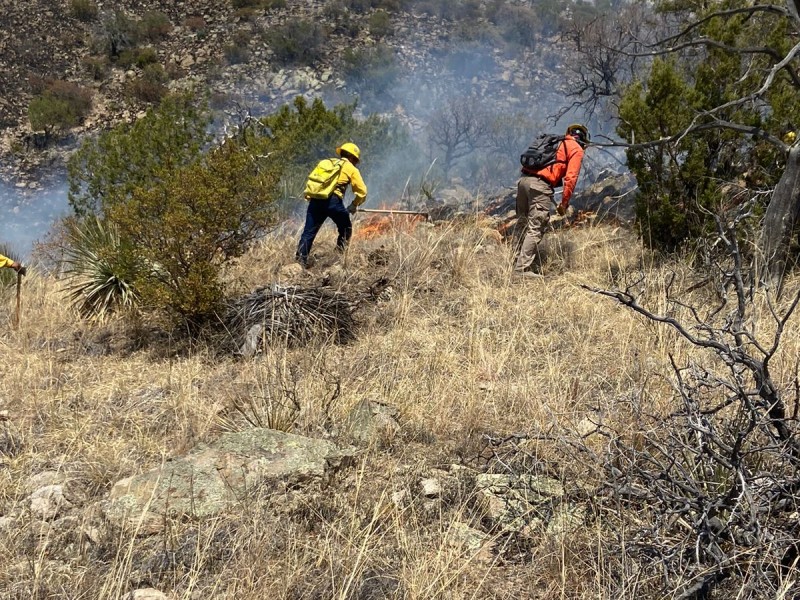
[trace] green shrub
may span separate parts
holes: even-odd
[[[223,55],[227,64],[231,65],[247,63],[250,60],[251,54],[247,48],[243,48],[230,44],[223,47]]]
[[[186,18],[183,22],[183,26],[194,32],[199,33],[205,33],[207,29],[207,24],[203,17],[198,15],[194,15]]]
[[[168,82],[168,77],[164,68],[159,64],[148,64],[143,70],[142,75],[129,83],[127,89],[129,94],[133,97],[143,102],[152,103],[157,103],[166,95],[167,91],[166,83]]]
[[[136,66],[143,69],[149,65],[158,63],[158,57],[157,53],[155,49],[151,47],[147,47],[141,49],[136,57],[135,62]]]
[[[393,33],[393,28],[389,14],[383,10],[379,10],[370,15],[368,23],[370,34],[379,38],[388,36]]]
[[[158,58],[156,50],[150,46],[143,48],[132,48],[121,52],[116,62],[117,66],[121,68],[126,69],[133,67],[143,68],[147,66],[158,62]]]
[[[541,20],[534,10],[524,7],[505,5],[495,13],[492,19],[500,29],[502,38],[509,46],[534,49],[536,44],[536,34],[541,32]]]
[[[292,20],[282,26],[274,28],[265,34],[266,40],[274,54],[277,61],[283,64],[301,64],[308,65],[319,59],[322,55],[327,36],[323,26],[316,22],[301,20]]]
[[[139,38],[138,24],[120,11],[116,11],[110,17],[106,18],[103,24],[103,35],[101,39],[106,51],[111,58],[116,59],[124,51],[134,47],[138,44]]]
[[[151,186],[153,180],[163,180],[172,171],[199,159],[202,147],[210,140],[206,131],[210,120],[205,108],[188,93],[165,97],[156,109],[149,110],[145,116],[132,123],[124,123],[95,137],[85,139],[78,150],[68,160],[69,203],[74,212],[81,217],[104,212],[108,206],[128,201],[135,188]]]
[[[70,0],[70,8],[72,15],[80,21],[87,22],[94,20],[98,15],[98,8],[96,4],[93,0]]]
[[[168,16],[162,12],[156,11],[151,11],[144,14],[138,25],[139,32],[142,38],[155,42],[163,39],[167,37],[173,28]]]
[[[82,64],[86,73],[93,79],[96,81],[100,81],[104,79],[109,75],[110,65],[108,58],[104,56],[100,57],[94,56],[87,56],[82,59]]]
[[[390,47],[383,44],[379,44],[375,46],[363,49],[352,50],[348,48],[343,54],[343,73],[348,82],[362,92],[370,92],[376,94],[384,93],[396,80],[399,71],[393,51]]]
[[[136,189],[128,202],[114,205],[108,210],[108,219],[119,227],[122,236],[129,241],[138,262],[148,262],[152,267],[140,271],[134,283],[145,307],[161,310],[187,324],[200,324],[217,311],[225,294],[219,271],[225,262],[243,254],[248,244],[275,222],[274,197],[280,172],[255,162],[248,149],[233,142],[228,142],[206,155],[200,161],[173,172],[169,180],[146,189]]]
[[[231,4],[234,9],[251,8],[259,8],[261,5],[261,0],[231,0]]]
[[[223,297],[224,291],[220,272],[226,262],[241,255],[249,244],[275,222],[275,197],[284,159],[254,158],[263,153],[242,143],[230,141],[205,153],[207,112],[186,95],[165,98],[160,107],[134,123],[121,125],[93,140],[87,140],[69,162],[70,203],[79,215],[103,214],[104,224],[118,235],[117,253],[112,254],[119,264],[138,266],[127,280],[143,307],[174,317],[180,324],[197,325],[213,315]]]
[[[58,80],[51,82],[43,93],[33,98],[29,106],[28,113],[31,128],[35,131],[43,131],[48,140],[56,133],[78,125],[90,111],[92,106],[92,95],[90,91],[75,83]]]

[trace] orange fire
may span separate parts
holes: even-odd
[[[410,233],[416,228],[417,224],[425,220],[423,216],[419,215],[388,215],[384,216],[376,216],[368,219],[353,232],[356,239],[373,239],[386,234],[392,231],[396,231],[406,233]]]

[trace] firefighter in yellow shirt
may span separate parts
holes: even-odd
[[[11,268],[18,272],[19,274],[24,275],[26,274],[27,270],[22,264],[7,257],[1,254],[0,255],[0,268]]]
[[[314,239],[325,221],[329,218],[336,224],[338,231],[337,248],[340,252],[345,250],[352,234],[352,223],[349,216],[356,213],[356,208],[365,202],[367,194],[367,188],[357,167],[360,160],[360,149],[354,143],[346,142],[336,149],[336,154],[344,160],[336,187],[328,199],[313,199],[309,201],[304,229],[299,242],[295,258],[304,267],[308,267],[308,258]],[[343,202],[346,189],[349,185],[353,191],[354,199],[346,208]]]

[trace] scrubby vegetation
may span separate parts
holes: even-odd
[[[362,116],[357,103],[332,105],[302,97],[258,117],[220,92],[208,103],[190,93],[167,95],[159,45],[174,32],[166,13],[91,15],[92,3],[69,3],[77,21],[99,21],[87,73],[101,81],[111,68],[125,68],[126,102],[152,105],[145,115],[84,140],[69,162],[70,215],[23,280],[7,268],[0,275],[0,301],[22,310],[2,335],[8,357],[0,391],[0,596],[11,598],[121,598],[135,588],[156,587],[176,598],[681,598],[792,598],[800,595],[798,526],[800,281],[791,260],[778,261],[779,285],[761,276],[769,211],[781,201],[790,204],[779,222],[791,235],[797,212],[798,122],[796,16],[775,7],[665,4],[652,7],[557,2],[527,3],[426,0],[351,0],[319,6],[326,21],[286,17],[278,27],[259,28],[259,18],[283,2],[231,0],[238,26],[222,52],[229,65],[254,60],[263,41],[276,65],[315,65],[336,36],[364,40],[338,55],[336,67],[361,100],[402,112],[389,90],[400,75],[390,43],[406,9],[470,43],[439,56],[450,71],[492,72],[512,54],[538,52],[548,36],[563,33],[583,63],[574,68],[573,108],[618,107],[617,135],[627,141],[627,163],[638,179],[637,229],[584,214],[555,220],[542,245],[543,278],[520,281],[510,273],[515,249],[503,219],[487,217],[479,191],[440,221],[356,216],[352,246],[336,255],[330,228],[318,237],[310,271],[292,262],[299,227],[297,194],[310,167],[346,140],[359,144],[371,197],[426,204],[441,180],[478,190],[517,169],[516,158],[532,132],[545,129],[527,109],[494,111],[471,79],[468,92],[445,94],[427,113],[418,138],[389,116]],[[193,505],[210,500],[193,470],[187,508],[174,508],[179,489],[169,475],[164,512],[131,528],[110,512],[116,483],[144,472],[167,473],[193,450],[218,470],[232,496],[205,513]],[[297,480],[259,477],[273,457],[248,457],[244,474],[210,460],[214,441],[266,427],[330,443],[346,451]],[[32,78],[31,126],[49,137],[79,123],[92,106],[89,92],[73,83]],[[674,37],[647,23],[668,45],[657,58],[642,56],[634,10],[681,28]],[[209,24],[197,15],[182,23],[193,44]],[[189,65],[200,55],[174,55],[169,64]],[[630,8],[623,30],[609,14]],[[225,124],[217,129],[215,107],[228,106]],[[148,505],[158,494],[142,484]],[[365,412],[375,429],[360,429]]]
[[[671,318],[693,320],[689,304],[718,302],[714,289],[695,285],[708,275],[657,258],[641,248],[632,234],[606,226],[550,233],[544,282],[510,284],[511,250],[481,218],[455,224],[421,225],[407,233],[389,228],[383,236],[365,239],[366,223],[359,223],[349,256],[337,264],[331,230],[319,239],[318,269],[305,276],[290,263],[296,236],[280,234],[265,239],[225,270],[224,280],[243,293],[273,281],[328,288],[354,300],[379,278],[391,284],[355,312],[356,338],[343,346],[320,339],[294,348],[275,339],[253,360],[241,361],[212,343],[190,344],[165,336],[148,316],[136,324],[114,319],[94,325],[78,322],[61,294],[63,280],[40,271],[26,279],[23,327],[4,338],[15,356],[0,384],[10,410],[1,426],[6,477],[0,481],[2,513],[21,515],[0,531],[7,558],[0,566],[0,585],[8,597],[46,597],[70,587],[66,597],[103,597],[150,585],[180,597],[196,593],[218,598],[362,597],[367,593],[387,598],[526,597],[538,590],[547,597],[670,597],[690,586],[704,563],[677,561],[694,553],[691,502],[677,522],[653,519],[657,504],[640,504],[641,493],[676,494],[681,487],[641,487],[641,473],[657,473],[647,461],[669,440],[683,440],[687,450],[670,455],[676,486],[682,473],[704,482],[709,499],[735,481],[721,471],[692,471],[691,436],[681,438],[681,423],[659,430],[662,417],[676,419],[686,405],[674,369],[696,361],[706,366],[707,377],[724,377],[725,368],[667,328],[646,325],[638,315],[584,288],[636,289],[640,303],[658,309],[666,294],[687,289],[669,309]],[[162,533],[133,539],[122,534],[89,510],[118,479],[153,467],[225,432],[271,422],[298,434],[330,436],[346,445],[348,414],[366,397],[398,408],[400,428],[364,447],[354,466],[324,483],[294,489],[258,488],[233,509],[207,519],[168,519]],[[551,477],[565,487],[558,504],[577,512],[562,533],[544,527],[539,519],[558,505],[538,504],[535,513],[519,513],[520,530],[497,518],[475,479],[488,475]],[[727,591],[750,585],[750,597],[767,597],[756,590],[791,589],[794,566],[781,566],[774,551],[743,559],[727,572]],[[66,480],[69,505],[55,520],[45,524],[20,511],[36,478],[42,471],[55,471]],[[782,345],[771,361],[777,391],[792,394],[799,335],[795,317],[784,325]],[[737,405],[728,404],[701,417],[720,433],[743,426]],[[667,580],[654,566],[649,553],[676,543]],[[693,400],[708,409],[725,402],[726,388],[708,388]],[[770,311],[756,298],[753,317],[768,338],[774,326]],[[440,492],[423,491],[420,481],[432,478],[441,484]],[[767,473],[768,464],[752,464],[753,475]]]
[[[91,91],[75,83],[59,80],[43,82],[43,91],[31,100],[28,111],[28,116],[32,130],[44,132],[45,136],[48,140],[55,135],[79,124],[87,115],[91,109],[92,103],[92,95]]]
[[[310,164],[333,153],[336,146],[350,139],[356,140],[377,167],[408,140],[386,120],[376,117],[360,120],[353,118],[354,105],[326,108],[320,100],[309,105],[302,99],[261,120],[249,119],[242,123],[236,136],[214,144],[206,132],[211,116],[206,106],[187,94],[171,97],[134,124],[121,126],[86,143],[70,160],[70,202],[78,219],[102,219],[100,231],[114,232],[113,237],[88,235],[79,226],[72,242],[114,240],[117,247],[92,252],[98,256],[96,267],[75,271],[74,298],[83,313],[92,308],[100,315],[109,311],[95,296],[97,280],[122,281],[133,291],[138,310],[154,311],[193,327],[219,313],[225,295],[221,273],[226,264],[242,255],[248,247],[278,223],[287,199],[280,191],[302,185]],[[128,305],[115,294],[102,295],[110,305]],[[86,256],[88,252],[78,251],[75,256]],[[124,289],[116,283],[111,289]]]

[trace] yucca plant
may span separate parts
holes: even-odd
[[[136,270],[135,263],[130,252],[126,252],[116,228],[97,217],[90,217],[80,220],[69,220],[66,225],[68,244],[64,258],[65,272],[68,282],[66,292],[72,304],[84,318],[102,318],[111,312],[135,306],[137,302],[137,295],[133,286]]]

